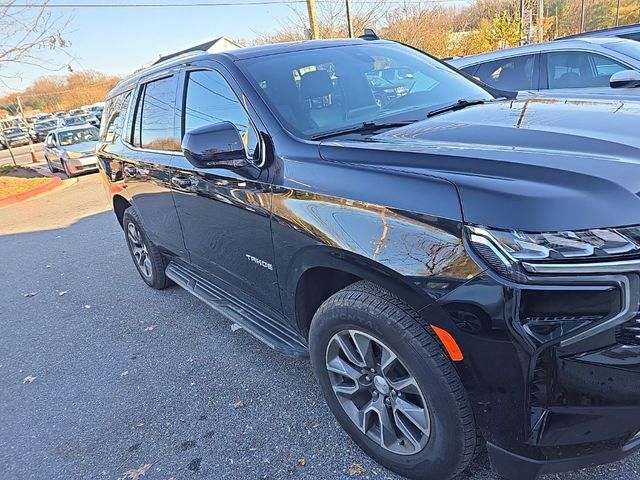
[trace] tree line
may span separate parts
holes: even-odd
[[[11,93],[0,98],[0,114],[3,109],[7,115],[15,115],[18,111],[18,96],[26,115],[33,111],[46,112],[65,111],[85,105],[103,101],[106,95],[119,81],[120,77],[93,71],[77,71],[64,76],[46,76],[35,80],[33,84],[23,91],[18,93]]]
[[[582,22],[585,31],[615,26],[617,20],[620,25],[640,22],[640,0],[621,0],[619,9],[617,0],[544,0],[543,16],[539,22],[537,13],[540,0],[525,0],[525,23],[521,21],[520,0],[476,0],[471,3],[424,3],[408,2],[400,4],[396,1],[379,0],[379,2],[352,3],[352,19],[353,29],[358,35],[366,27],[375,29],[379,36],[405,43],[439,57],[473,54],[518,45],[522,43],[544,41],[579,32]],[[337,1],[316,3],[320,38],[347,37],[347,28],[344,9],[344,1]],[[308,23],[306,9],[297,6],[292,7],[295,13],[292,20],[281,23],[275,33],[261,35],[255,43],[265,43],[303,40]]]

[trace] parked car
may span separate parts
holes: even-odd
[[[500,100],[492,90],[420,52],[390,41],[335,40],[259,46],[212,54],[190,53],[159,63],[121,82],[108,95],[97,151],[99,166],[132,258],[143,281],[157,290],[176,283],[281,353],[308,356],[330,409],[354,441],[381,464],[409,478],[444,480],[463,472],[485,439],[493,469],[511,480],[532,480],[544,474],[617,460],[640,449],[640,341],[638,317],[640,294],[640,151],[638,106],[541,100]],[[382,107],[376,100],[366,76],[382,64],[413,73],[410,91]],[[275,382],[295,381],[272,374]]]
[[[85,122],[93,126],[98,127],[100,126],[100,121],[95,115],[91,114],[82,114],[77,116],[79,118]]]
[[[630,75],[640,84],[640,43],[630,40],[615,38],[586,38],[572,40],[556,41],[495,51],[483,54],[451,59],[447,62],[488,85],[497,88],[514,91],[531,91],[562,90],[586,88],[598,88],[610,93],[611,79],[614,74],[623,74]]]
[[[1,133],[0,131],[0,143],[5,147],[14,147],[26,145],[30,144],[28,132],[22,128],[18,127],[5,128]]]
[[[54,118],[49,120],[39,121],[33,124],[29,129],[29,136],[33,142],[42,142],[46,137],[48,133],[58,127],[58,122]]]
[[[51,172],[61,171],[65,173],[68,177],[72,177],[82,173],[92,172],[97,170],[97,161],[95,153],[95,149],[99,133],[98,128],[87,125],[85,126],[79,126],[60,128],[53,131],[48,134],[45,140],[44,151],[44,158]]]
[[[600,37],[616,37],[628,39],[636,41],[640,41],[640,24],[633,24],[631,25],[627,25],[591,31],[559,38],[558,40],[572,39],[577,38]]]
[[[103,107],[99,106],[92,106],[87,109],[87,113],[92,115],[99,119],[99,121],[102,117],[103,109]]]
[[[61,122],[62,126],[71,126],[86,125],[90,125],[88,118],[83,113],[79,115],[71,116],[64,117]]]
[[[80,109],[71,109],[73,110],[69,110],[67,114],[68,117],[72,117],[84,114],[85,112],[84,110]]]

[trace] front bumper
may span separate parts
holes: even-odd
[[[522,480],[534,479],[541,474],[575,469],[618,460],[640,448],[640,292],[640,262],[630,261],[597,267],[593,265],[571,274],[552,272],[537,275],[533,283],[515,284],[487,271],[454,290],[428,309],[431,318],[445,318],[440,326],[448,330],[458,342],[466,359],[456,365],[472,402],[477,423],[488,443],[491,462],[496,471],[507,478]],[[561,319],[592,318],[573,331],[527,330],[527,321],[554,316]]]
[[[66,161],[67,166],[71,174],[75,175],[83,173],[96,171],[98,170],[97,161],[97,157],[94,155],[90,156],[73,159],[70,159]]]
[[[16,139],[9,139],[6,141],[9,146],[14,147],[28,145],[30,142],[29,138],[20,138]]]

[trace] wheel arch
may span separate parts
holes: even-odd
[[[432,299],[421,289],[411,282],[410,279],[375,261],[350,252],[338,250],[328,247],[315,247],[307,250],[292,262],[285,292],[295,292],[285,302],[284,308],[292,314],[301,333],[307,338],[313,316],[322,303],[333,294],[351,284],[361,280],[366,280],[376,284],[392,293],[417,311],[432,303]]]
[[[112,199],[113,206],[113,210],[120,225],[123,229],[123,219],[124,213],[127,208],[131,207],[131,203],[127,199],[120,195],[114,195]]]

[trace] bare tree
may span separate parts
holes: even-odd
[[[8,67],[23,66],[36,66],[52,71],[58,71],[68,66],[54,63],[46,59],[43,51],[53,49],[63,49],[70,44],[64,37],[63,33],[68,25],[68,20],[61,16],[53,14],[48,7],[48,0],[18,0],[4,0],[0,6],[0,85],[10,88],[6,80],[20,78],[20,73],[7,74]]]

